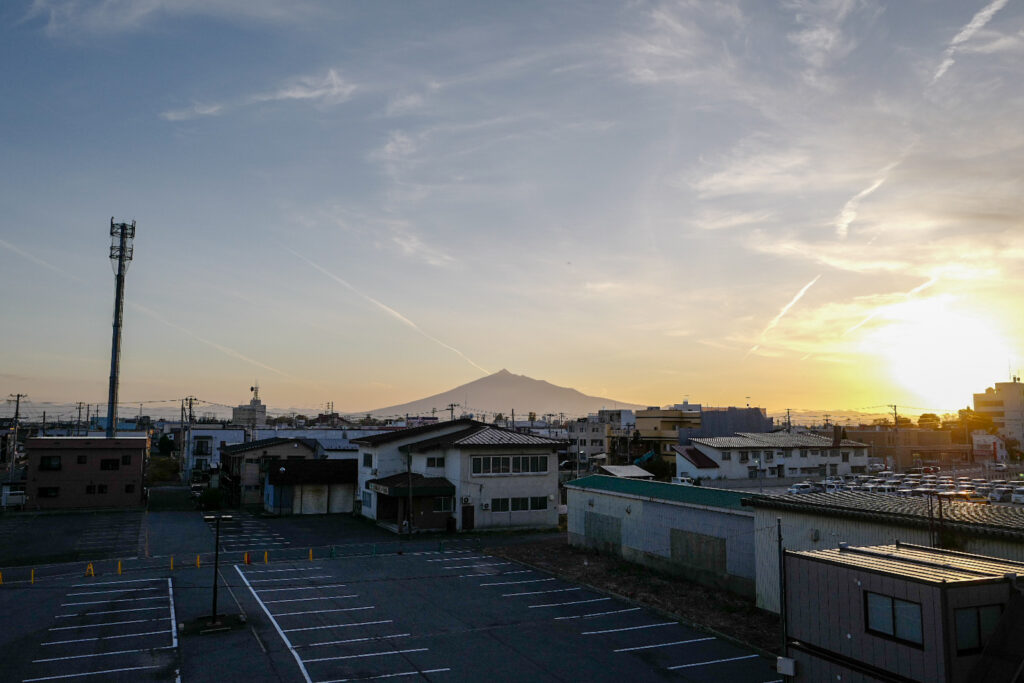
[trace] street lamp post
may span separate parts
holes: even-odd
[[[220,523],[222,519],[231,521],[234,518],[230,515],[206,515],[203,520],[210,521],[215,521],[215,557],[213,577],[212,606],[211,625],[217,624],[217,603],[218,593],[220,534]]]

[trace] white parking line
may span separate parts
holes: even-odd
[[[51,631],[72,630],[76,629],[93,628],[97,628],[116,625],[120,625],[138,623],[143,623],[155,621],[160,621],[163,619],[139,619],[137,620],[131,620],[112,622],[107,622],[98,624],[82,625],[59,627],[54,627],[47,629]]]
[[[98,594],[106,594],[145,591],[160,590],[161,587],[145,587],[141,588],[113,589],[107,590],[72,593],[67,594],[67,597],[74,597]]]
[[[90,672],[50,676],[28,679],[24,679],[22,683],[33,683],[39,681],[43,681],[93,676],[130,671],[154,669],[161,668],[157,666],[141,666],[139,667],[130,667]]]
[[[328,588],[345,587],[345,584],[326,584],[322,585],[301,587],[287,587],[283,588],[265,587],[261,587],[260,590],[265,593],[270,592],[296,591],[301,590],[316,590]],[[293,577],[297,579],[301,577]]]
[[[282,603],[292,602],[309,601],[322,600],[345,599],[359,597],[358,594],[349,594],[351,595],[329,596],[316,596],[304,598],[269,600],[263,601],[267,604]]]
[[[704,638],[699,638],[665,643],[623,648],[612,650],[617,653],[657,648],[699,642],[703,642],[716,639],[713,637],[702,637]]]
[[[688,664],[666,667],[670,670],[675,670],[700,666],[711,665],[721,663],[750,659],[759,657],[761,655],[753,654],[751,655],[734,657]]]
[[[157,606],[159,607],[136,608],[120,610],[101,611],[93,612],[86,612],[74,614],[62,615],[57,615],[56,618],[72,618],[84,616],[102,615],[107,614],[126,613],[144,611],[160,610],[165,609],[165,606]]]
[[[445,672],[450,671],[450,668],[439,668],[435,669],[385,674],[354,679],[336,679],[318,682],[319,683],[346,683],[350,681],[365,680],[373,680],[389,678],[412,676],[420,676],[425,674]]]
[[[431,559],[426,562],[447,562],[467,560],[474,559],[489,559],[488,556],[481,555],[473,556],[462,555],[457,557],[438,559]]]
[[[260,570],[254,570],[246,572],[246,576],[251,576],[260,574],[273,573],[292,572],[296,572],[309,571],[316,568],[288,568],[286,569]]]
[[[410,633],[402,633],[400,634],[392,634],[383,636],[356,638],[312,643],[296,646],[296,648],[304,648],[361,642],[380,640],[388,640],[403,637],[407,637],[411,635]]]
[[[545,591],[524,592],[508,594],[502,594],[502,597],[507,597],[542,594],[575,591],[582,590],[581,586],[572,588],[562,589],[556,589]]]
[[[337,628],[343,628],[361,626],[382,624],[387,623],[394,623],[390,618],[385,620],[382,620],[344,624],[325,625],[309,627],[302,627],[287,629],[283,629],[283,632],[295,632],[332,629]]]
[[[162,579],[139,579],[135,580],[126,580],[99,582],[73,584],[72,587],[86,587],[100,585],[115,585],[133,583],[149,583],[162,582]]]
[[[426,651],[429,648],[416,648],[411,649],[388,651],[350,655],[328,657],[304,660],[309,663],[363,658],[384,656]]]
[[[170,628],[172,640],[172,647],[176,649],[178,645],[177,634],[177,627],[174,602],[173,597],[173,586],[172,579],[168,576],[167,581],[170,612],[169,618],[170,620]],[[217,618],[215,614],[213,618]]]
[[[41,643],[41,646],[48,646],[73,643],[118,639],[159,634],[166,634],[165,630],[154,631],[117,635],[86,638],[47,642]]]
[[[536,605],[530,605],[529,608],[538,608],[555,607],[579,604],[584,604],[603,601],[608,601],[612,599],[609,597],[603,597],[605,598],[600,598],[576,601],[557,603],[552,603]]]
[[[161,650],[172,649],[171,645],[166,647],[148,648],[98,653],[39,659],[32,660],[32,663],[40,663],[78,659],[128,654]]]
[[[247,578],[247,583],[259,583],[281,581],[290,581],[298,579],[307,580],[307,579],[332,578],[328,575],[319,575],[315,576],[289,577],[253,580],[250,582]]]
[[[602,634],[636,630],[660,627],[672,625],[677,625],[677,622],[662,622],[664,623],[651,624],[639,626],[627,627],[612,629],[608,629],[596,631],[582,632],[581,635],[587,635]]]
[[[544,582],[555,581],[555,578],[548,578],[544,579],[539,579],[516,581],[496,582],[479,584],[479,586],[484,587],[497,586],[526,584]]]
[[[122,599],[116,599],[80,602],[68,603],[61,603],[60,607],[70,606],[74,606],[96,604],[109,604],[123,602],[134,602],[150,600],[161,600],[165,599],[165,596],[154,596],[150,597],[145,597]]]
[[[262,601],[255,590],[239,567],[235,565],[236,571],[246,584],[254,598],[259,604],[294,657],[302,673],[306,683],[312,683],[311,679],[303,663],[302,659],[270,611]]]
[[[501,563],[491,563],[468,565],[450,566],[446,566],[442,569],[459,569],[480,567],[497,566],[501,566],[513,564],[510,562],[503,562]]]
[[[495,577],[512,575],[532,572],[535,570],[518,570],[520,571],[485,573],[478,573],[461,575],[457,578],[474,578]]]
[[[375,609],[375,606],[366,606],[364,607],[342,608],[321,610],[305,611],[275,614],[274,617],[294,616],[312,614],[331,613],[342,612],[361,611]]]
[[[614,614],[638,611],[642,608],[637,607],[635,608],[630,608],[618,610],[579,615],[555,617],[555,620],[565,620],[583,618],[589,618]]]

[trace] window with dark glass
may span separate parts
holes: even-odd
[[[60,487],[39,487],[37,494],[39,498],[54,498],[59,496]]]
[[[954,617],[956,634],[957,654],[962,655],[976,654],[982,651],[998,624],[1002,614],[1002,605],[988,605],[954,610]]]
[[[115,458],[105,458],[100,460],[100,470],[118,470],[120,466],[120,461]]]
[[[43,456],[40,458],[39,469],[41,471],[56,471],[61,470],[61,456],[57,455],[51,456]]]
[[[77,464],[87,464],[87,456],[85,455],[78,455],[77,458]]]
[[[921,604],[897,599],[892,597],[870,592],[865,592],[865,621],[868,632],[888,637],[900,641],[917,645],[923,645]]]
[[[121,456],[121,464],[124,465],[131,465],[132,460],[132,456],[130,454],[126,454]]]

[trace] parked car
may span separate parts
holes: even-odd
[[[989,500],[992,502],[1011,502],[1013,490],[1008,487],[996,487],[989,493]]]
[[[1018,504],[1024,504],[1024,487],[1018,487],[1014,488],[1011,496],[1011,502]]]
[[[806,482],[802,483],[797,483],[792,485],[787,489],[787,493],[794,494],[805,494],[814,492],[814,487],[809,483]]]
[[[992,464],[992,469],[996,471],[1007,471],[1008,467],[1006,463],[1000,462]]]

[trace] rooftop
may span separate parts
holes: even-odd
[[[940,518],[947,528],[976,534],[996,536],[1024,541],[1024,512],[1023,508],[950,501],[941,503],[941,516],[939,510],[939,503],[918,497],[900,497],[886,494],[851,492],[767,495],[750,494],[745,504],[755,507],[884,522],[898,525],[921,528],[937,525]]]
[[[244,443],[226,445],[221,448],[221,454],[225,455],[263,449],[293,442],[297,444],[301,444],[316,453],[317,447],[317,443],[315,439],[297,438],[273,437]]]
[[[735,436],[723,437],[690,437],[691,442],[718,449],[735,448],[763,449],[768,448],[828,448],[833,447],[833,438],[809,433],[772,432],[762,433],[751,433],[739,432]],[[841,439],[839,446],[844,447],[860,447],[867,448],[867,444],[847,439]]]
[[[565,488],[584,490],[592,490],[624,494],[651,500],[726,508],[739,509],[743,508],[742,499],[751,494],[734,491],[700,486],[692,486],[601,475],[591,475],[567,483]]]
[[[811,551],[791,551],[786,554],[818,560],[901,577],[921,582],[938,584],[993,579],[1002,580],[1006,574],[1024,574],[1024,564],[995,558],[909,544],[898,543],[894,545],[857,547],[843,545],[835,549]]]
[[[558,440],[510,430],[480,423],[475,423],[468,428],[429,439],[409,444],[408,448],[415,452],[423,452],[440,448],[463,447],[483,448],[528,447],[538,447],[555,448],[565,443]]]

